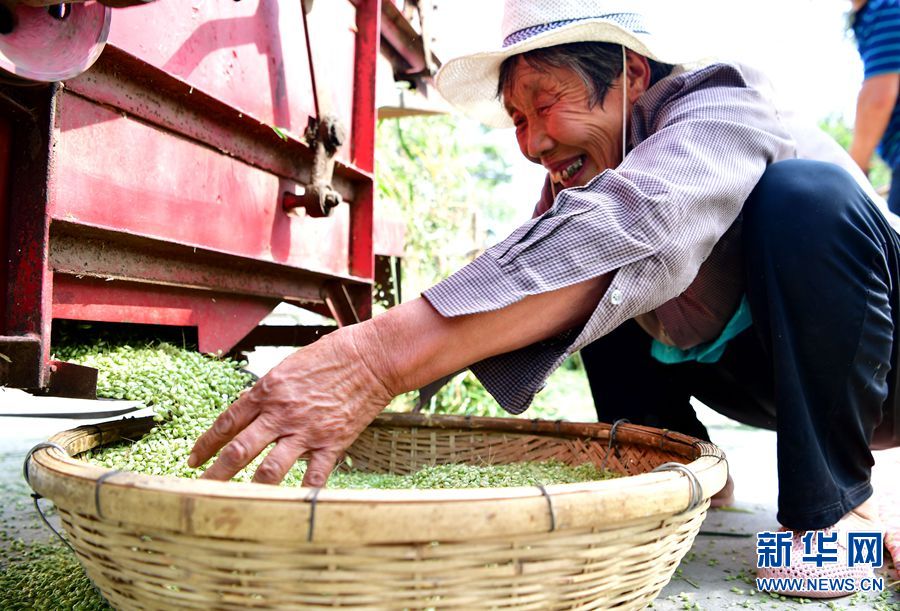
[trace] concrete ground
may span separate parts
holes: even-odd
[[[777,478],[775,458],[775,433],[742,425],[697,404],[698,415],[707,427],[712,441],[724,450],[728,459],[730,471],[735,482],[735,505],[727,510],[710,511],[692,548],[683,560],[674,577],[653,604],[653,609],[729,609],[740,608],[793,609],[799,607],[814,609],[883,609],[900,610],[900,592],[896,585],[890,589],[887,568],[883,573],[888,595],[880,596],[859,594],[824,602],[798,602],[791,598],[778,599],[757,591],[754,584],[756,560],[756,532],[777,530]],[[900,482],[899,471],[894,482]]]
[[[14,559],[21,542],[51,542],[56,538],[42,522],[36,512],[30,489],[23,478],[23,463],[29,449],[59,432],[84,425],[122,418],[121,414],[109,417],[99,417],[106,411],[120,411],[107,406],[118,404],[134,405],[128,402],[99,401],[89,402],[99,405],[88,417],[71,418],[59,417],[20,417],[13,415],[22,411],[16,407],[21,404],[18,397],[6,389],[0,388],[0,499],[0,568],[10,559]],[[47,511],[51,523],[58,528],[59,523],[54,513],[52,503],[43,499],[39,505]],[[128,417],[151,415],[152,410],[129,408]],[[52,410],[60,412],[62,408]]]
[[[729,609],[745,607],[760,607],[768,609],[817,608],[891,609],[900,611],[900,595],[895,588],[884,598],[857,596],[835,600],[831,604],[813,602],[805,603],[775,599],[755,591],[752,580],[755,564],[755,534],[760,531],[776,529],[775,510],[776,489],[774,434],[742,426],[706,410],[701,410],[701,418],[708,426],[714,441],[725,450],[736,485],[737,505],[730,511],[715,510],[710,512],[697,539],[672,580],[653,604],[653,609]],[[22,462],[29,448],[57,432],[85,424],[90,421],[58,418],[26,418],[0,415],[0,493],[4,502],[0,505],[0,532],[6,533],[0,543],[0,567],[21,552],[21,542],[46,541],[53,537],[36,516],[28,488],[22,478]],[[0,392],[0,414],[10,405],[9,397]]]

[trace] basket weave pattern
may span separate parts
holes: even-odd
[[[381,416],[349,450],[354,468],[405,473],[426,465],[454,462],[493,464],[554,458],[572,464],[593,462],[635,477],[533,488],[397,491],[287,489],[253,485],[114,474],[47,450],[36,452],[29,468],[34,489],[56,502],[66,531],[89,575],[116,609],[535,609],[638,609],[650,602],[671,577],[705,517],[709,497],[724,484],[726,465],[716,447],[684,436],[632,425],[619,426],[612,452],[608,449],[610,426],[514,420],[412,417]],[[151,426],[133,421],[116,426],[84,427],[53,438],[72,454]],[[690,511],[688,477],[672,472],[639,475],[668,460],[688,463],[704,487],[703,502]]]
[[[625,475],[643,473],[664,462],[683,460],[685,456],[659,448],[649,453],[646,448],[629,445],[618,445],[609,453],[607,445],[594,439],[570,438],[512,432],[499,434],[493,431],[458,431],[413,427],[406,429],[372,427],[363,432],[348,452],[354,467],[365,471],[404,474],[413,473],[423,467],[438,464],[506,464],[518,462],[556,460],[573,465],[589,462]]]

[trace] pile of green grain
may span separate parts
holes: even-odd
[[[81,458],[102,467],[158,475],[172,475],[189,478],[198,477],[203,471],[189,468],[186,462],[194,442],[251,381],[253,377],[241,369],[246,363],[212,357],[164,343],[116,344],[102,342],[96,345],[71,346],[58,349],[57,357],[98,369],[98,396],[141,401],[154,409],[158,424],[141,439],[131,440],[84,453]],[[604,479],[610,475],[589,464],[572,467],[557,461],[504,465],[432,465],[410,475],[376,474],[350,470],[335,471],[326,485],[332,488],[416,488],[420,489],[525,486]],[[298,462],[285,478],[284,486],[301,485],[306,462]],[[261,457],[234,478],[239,481],[250,481]]]
[[[242,369],[246,363],[228,359],[221,359],[165,343],[147,342],[136,344],[113,343],[102,341],[92,345],[77,345],[57,347],[56,358],[98,369],[98,397],[140,401],[153,409],[158,425],[141,439],[124,442],[85,453],[82,458],[104,467],[158,475],[167,474],[183,477],[198,477],[198,471],[188,467],[186,463],[194,442],[252,380],[253,376]]]
[[[0,610],[25,610],[58,611],[62,610],[85,611],[98,611],[112,609],[90,582],[73,553],[60,544],[33,543],[18,550],[19,559],[0,570]]]

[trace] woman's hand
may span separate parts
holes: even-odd
[[[235,401],[196,442],[188,462],[192,468],[203,464],[222,448],[220,455],[202,477],[228,481],[272,443],[276,443],[255,473],[253,482],[278,484],[302,454],[310,458],[302,485],[323,487],[336,463],[360,433],[390,401],[393,395],[372,367],[372,354],[358,348],[367,344],[358,338],[367,331],[355,326],[339,330],[292,354]]]

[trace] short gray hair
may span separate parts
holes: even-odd
[[[514,69],[520,59],[524,60],[528,65],[538,70],[545,70],[552,67],[568,69],[579,75],[588,88],[590,95],[590,105],[602,104],[612,83],[622,72],[622,48],[619,44],[599,42],[575,42],[537,49],[509,57],[501,64],[496,97],[501,100],[505,89],[513,85],[514,77]],[[674,66],[647,58],[651,72],[650,86],[671,73]]]

